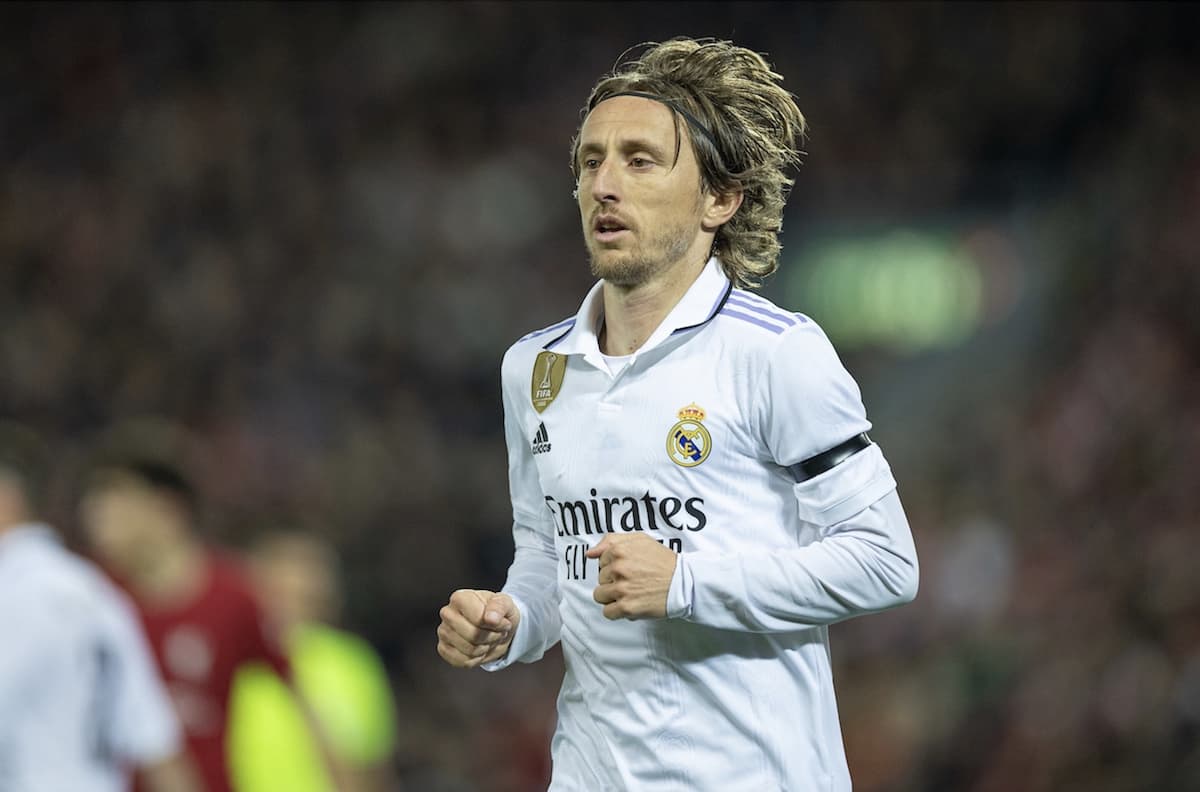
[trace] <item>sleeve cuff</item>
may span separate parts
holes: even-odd
[[[667,618],[686,618],[691,615],[693,583],[691,572],[684,555],[682,553],[677,554],[675,571],[672,577],[668,592],[667,605]]]
[[[496,671],[507,667],[520,659],[524,654],[528,652],[533,641],[531,637],[533,625],[527,624],[527,612],[523,603],[520,598],[510,592],[503,592],[510,596],[522,617],[518,625],[508,651],[505,656],[493,661],[478,666],[487,671]]]

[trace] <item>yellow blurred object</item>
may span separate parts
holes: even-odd
[[[373,647],[360,637],[325,625],[299,626],[289,637],[289,650],[295,684],[316,714],[334,752],[345,764],[354,767],[374,765],[389,761],[396,733],[391,690],[384,667]],[[237,792],[328,792],[333,789],[316,744],[293,693],[278,675],[260,663],[242,668],[236,676],[229,716],[228,753],[233,784]]]

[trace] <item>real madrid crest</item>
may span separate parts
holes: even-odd
[[[678,410],[677,416],[680,420],[669,430],[667,441],[667,450],[670,457],[676,464],[686,467],[694,467],[705,461],[710,453],[712,444],[710,432],[702,423],[706,416],[705,410],[693,403]]]
[[[531,401],[534,408],[538,413],[543,412],[554,400],[560,391],[565,374],[567,358],[563,355],[549,351],[542,351],[538,355],[534,363],[531,382]]]

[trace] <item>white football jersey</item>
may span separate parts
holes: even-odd
[[[181,751],[181,732],[132,606],[93,565],[63,548],[48,527],[31,525],[15,527],[0,535],[0,633],[5,637],[0,654],[0,792],[114,792],[127,789],[130,766],[159,762]]]
[[[801,481],[792,467],[869,429],[858,388],[815,322],[733,287],[714,258],[648,341],[613,374],[597,346],[603,299],[598,282],[575,317],[520,339],[505,355],[502,374],[516,553],[505,587],[523,614],[508,656],[487,669],[536,660],[561,639],[566,665],[553,744],[553,790],[822,791],[850,789],[833,688],[827,624],[901,604],[915,597],[918,573],[914,545],[889,466],[873,444],[826,472]],[[665,620],[609,621],[593,598],[598,568],[584,552],[608,533],[642,532],[679,553]]]

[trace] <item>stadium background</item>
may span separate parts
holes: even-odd
[[[411,790],[539,789],[561,660],[490,676],[442,668],[434,650],[437,609],[456,586],[499,586],[511,553],[498,384],[500,354],[519,335],[573,313],[589,281],[572,197],[567,149],[590,85],[627,46],[680,34],[729,38],[770,55],[813,127],[786,218],[782,267],[764,293],[824,323],[859,382],[911,519],[922,562],[922,592],[914,605],[833,628],[839,697],[855,788],[867,792],[922,790],[1179,790],[1200,788],[1200,490],[1194,483],[1200,455],[1200,62],[1193,53],[1200,14],[1188,4],[398,4],[5,5],[0,20],[0,412],[42,429],[62,455],[53,519],[73,536],[72,473],[92,437],[117,420],[155,414],[194,430],[211,537],[236,547],[262,527],[313,525],[336,543],[345,563],[346,623],[378,647],[392,675],[401,730],[396,762]]]

